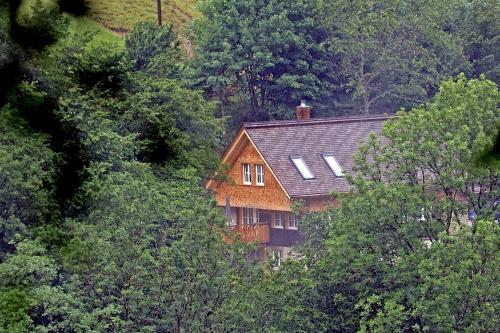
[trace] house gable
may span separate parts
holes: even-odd
[[[291,202],[288,195],[258,150],[248,136],[245,131],[241,131],[237,136],[224,156],[222,161],[230,166],[228,172],[229,181],[218,183],[213,181],[206,185],[215,191],[217,205],[221,206],[225,206],[226,202],[226,195],[229,195],[230,205],[234,207],[250,207],[262,209],[274,210],[291,211]],[[250,186],[243,183],[243,164],[250,164],[251,168],[252,182]],[[256,165],[262,165],[264,172],[264,186],[258,186],[256,183]]]

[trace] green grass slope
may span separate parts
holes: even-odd
[[[156,0],[88,0],[89,11],[88,16],[113,31],[119,33],[124,33],[133,28],[136,23],[143,21],[156,21]],[[173,24],[177,30],[199,14],[196,9],[197,0],[162,0],[162,18],[165,24]]]
[[[91,32],[95,33],[93,40],[95,43],[104,42],[109,44],[113,44],[118,47],[123,47],[125,41],[118,35],[97,22],[86,16],[76,16],[68,14],[65,14],[69,21],[69,33],[74,33],[83,34],[87,32]],[[37,0],[22,0],[19,5],[16,12],[16,18],[19,19],[23,17],[32,15],[32,8],[37,5]],[[57,6],[57,0],[42,0],[42,5],[48,8]]]
[[[69,31],[79,34],[83,34],[87,32],[94,32],[93,42],[98,43],[102,42],[114,47],[120,48],[124,48],[124,38],[119,36],[103,26],[97,22],[85,16],[81,17],[76,17],[71,15],[67,15],[70,19]]]

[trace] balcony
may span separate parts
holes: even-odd
[[[265,244],[269,243],[269,224],[255,224],[253,225],[237,225],[231,227],[231,231],[235,234],[239,235],[241,242],[246,243],[252,243]]]

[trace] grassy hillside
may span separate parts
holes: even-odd
[[[88,15],[95,20],[113,31],[122,33],[131,29],[137,22],[144,21],[152,21],[156,20],[156,0],[88,0],[88,4],[90,8]],[[162,0],[162,14],[163,20],[166,24],[171,23],[176,27],[180,27],[199,14],[196,9],[197,0]]]
[[[113,44],[118,47],[124,47],[124,38],[120,37],[93,20],[87,17],[76,17],[69,15],[68,16],[70,19],[70,25],[69,27],[70,31],[82,34],[86,32],[90,31],[95,33],[94,38],[94,42],[103,42],[109,44]]]
[[[107,29],[97,22],[85,16],[77,17],[69,14],[65,14],[69,21],[69,32],[75,32],[81,34],[91,31],[95,33],[94,40],[96,42],[105,42],[109,44],[114,44],[119,47],[122,47],[124,43],[123,39],[118,36],[108,29]],[[16,12],[17,20],[24,16],[31,16],[33,11],[32,10],[33,6],[36,6],[36,0],[22,0]],[[57,6],[56,0],[42,0],[42,4],[48,8]]]

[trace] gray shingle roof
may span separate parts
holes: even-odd
[[[383,124],[389,117],[385,116],[371,116],[373,117],[337,118],[265,122],[245,123],[244,127],[259,150],[290,196],[295,197],[329,194],[333,191],[344,192],[348,190],[348,184],[344,177],[336,177],[323,158],[321,154],[333,154],[345,172],[351,172],[354,162],[354,156],[361,144],[367,140],[371,131],[380,134]],[[301,156],[314,175],[315,179],[305,180],[292,163],[290,156]]]

